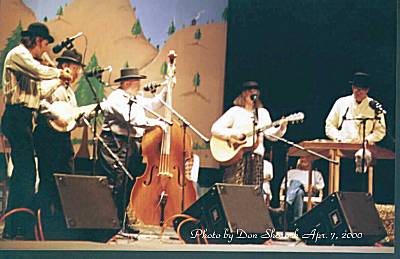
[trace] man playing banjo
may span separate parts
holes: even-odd
[[[83,66],[82,61],[82,55],[74,49],[63,51],[61,56],[56,59],[59,68],[71,70],[72,79],[70,83],[65,83],[59,87],[48,97],[40,102],[39,114],[37,118],[37,125],[34,131],[34,143],[37,156],[40,181],[37,196],[37,206],[41,209],[42,221],[49,224],[44,225],[44,232],[60,229],[65,224],[63,221],[62,210],[53,173],[73,173],[74,169],[74,152],[71,140],[71,128],[66,121],[61,120],[60,109],[57,108],[57,104],[63,104],[71,109],[65,110],[64,113],[71,113],[73,108],[77,108],[77,103],[74,92],[71,85],[77,82]],[[49,81],[44,83],[56,84],[60,81]],[[60,127],[54,128],[57,124]]]

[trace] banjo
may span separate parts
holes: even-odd
[[[63,101],[57,101],[50,104],[50,109],[55,118],[49,118],[48,121],[49,125],[55,130],[59,132],[68,132],[73,130],[76,126],[78,121],[84,116],[89,116],[92,111],[96,108],[97,104],[92,104],[78,107],[74,107],[68,103]]]

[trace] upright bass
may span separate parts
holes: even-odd
[[[143,175],[137,179],[131,193],[130,202],[130,208],[133,218],[146,225],[163,225],[165,220],[189,207],[196,199],[195,190],[191,181],[186,178],[185,173],[185,163],[186,159],[190,159],[192,146],[192,141],[190,135],[182,130],[178,121],[171,120],[173,114],[166,108],[165,118],[173,122],[173,126],[167,126],[165,130],[158,126],[150,129],[145,132],[142,142],[142,151],[144,162],[147,163],[146,169]],[[176,63],[176,55],[174,51],[170,51],[168,55],[168,66],[166,78],[167,82],[167,92],[166,103],[172,106],[172,90],[176,81],[175,73]]]

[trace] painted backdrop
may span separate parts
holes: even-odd
[[[3,61],[8,51],[18,44],[21,30],[25,30],[30,23],[37,21],[44,22],[49,28],[57,43],[80,32],[84,33],[85,37],[80,37],[74,41],[75,48],[84,53],[86,48],[85,61],[88,70],[96,66],[105,67],[112,64],[113,72],[103,75],[102,81],[112,86],[106,87],[98,79],[92,79],[99,97],[104,98],[113,90],[112,81],[119,76],[119,69],[126,66],[137,67],[148,77],[147,81],[162,81],[165,73],[166,57],[169,50],[175,50],[177,54],[177,83],[174,90],[173,103],[175,109],[186,118],[204,135],[210,136],[210,126],[222,114],[226,47],[226,35],[227,27],[226,20],[227,0],[188,1],[182,0],[115,0],[111,1],[101,0],[0,0],[0,73],[3,69]],[[217,163],[211,158],[208,145],[193,133],[194,153],[200,154],[202,167],[217,167]],[[78,156],[90,156],[90,146],[92,137],[89,132],[88,142],[82,141],[88,133],[83,128],[73,130],[73,139]],[[74,86],[79,105],[93,104],[93,96],[86,82],[82,79]],[[57,56],[50,51],[51,45],[48,52],[54,60]],[[0,113],[4,111],[4,101],[1,101]]]

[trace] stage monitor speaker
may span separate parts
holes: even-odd
[[[264,201],[261,188],[257,186],[245,186],[230,184],[215,184],[209,191],[202,196],[183,213],[199,220],[195,222],[182,223],[179,233],[186,243],[204,243],[206,238],[208,243],[220,244],[239,243],[262,243],[268,240],[271,233],[274,229],[268,210]],[[184,218],[180,217],[174,221],[175,232]]]
[[[105,242],[118,232],[120,225],[117,213],[117,209],[112,197],[111,189],[109,187],[107,178],[103,176],[88,176],[78,175],[54,174],[60,197],[62,209],[64,216],[67,229],[66,232],[56,239],[87,240]]]
[[[294,227],[298,235],[306,244],[329,245],[333,244],[338,245],[372,245],[376,242],[384,238],[387,234],[376,209],[371,195],[367,193],[357,192],[337,192],[332,194],[325,199],[318,205],[294,222]]]

